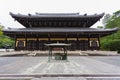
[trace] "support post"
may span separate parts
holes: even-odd
[[[99,45],[99,50],[101,46],[100,43],[100,35],[99,33],[98,41]]]
[[[66,54],[65,52],[66,57],[66,61],[67,59],[67,48],[65,48],[65,49]]]
[[[14,47],[16,51],[16,46],[17,42],[16,44],[17,40],[16,35],[15,38],[15,42]]]
[[[48,62],[50,62],[50,61],[51,57],[50,59],[51,50],[49,46],[49,51],[48,58]]]
[[[25,48],[27,51],[27,38],[25,34],[25,41],[26,45],[25,43]]]

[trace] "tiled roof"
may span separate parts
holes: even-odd
[[[10,12],[10,15],[14,17],[22,17],[26,18],[24,17],[29,18],[33,18],[46,17],[72,17],[83,18],[96,17],[101,17],[105,14],[104,13],[98,14],[89,15],[85,14],[81,15],[78,13],[38,13],[34,15],[35,14],[22,15],[24,14],[14,14]]]
[[[85,33],[92,32],[90,33],[99,32],[112,32],[117,31],[117,28],[110,29],[106,29],[92,28],[18,28],[20,29],[15,28],[17,29],[13,28],[11,29],[6,29],[2,31],[7,32],[33,32],[46,33],[46,32],[49,33],[50,31],[50,33],[54,32],[57,33],[62,32],[60,33],[65,32],[65,33],[69,32],[67,33],[72,32],[79,32],[77,33],[82,32],[87,32]]]
[[[26,15],[20,14],[16,14],[10,13],[11,16],[17,21],[25,27],[28,28],[35,27],[39,27],[37,28],[42,27],[82,27],[80,28],[85,27],[91,27],[93,25],[103,17],[104,13],[100,14],[88,15],[86,14],[82,15],[75,13],[68,13],[70,14],[66,13],[62,13],[64,14],[58,13],[59,14],[53,13],[55,14],[51,13],[53,14],[47,13],[42,14],[44,13],[38,13],[35,15],[30,14]]]

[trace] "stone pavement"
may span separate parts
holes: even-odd
[[[5,77],[1,75],[13,75],[15,74],[22,75],[39,75],[37,76],[44,75],[49,75],[54,74],[59,75],[55,77],[49,77],[51,76],[45,77],[36,77],[28,79],[29,80],[120,80],[120,56],[68,56],[68,61],[62,61],[58,60],[56,61],[54,60],[50,62],[48,62],[48,57],[0,57],[0,76],[1,74],[0,78]],[[115,79],[112,79],[112,76],[107,76],[107,78],[104,77],[103,78],[97,78],[94,76],[90,78],[83,76],[78,76],[74,77],[73,75],[88,75],[86,74],[90,75],[95,74],[99,74],[112,75],[110,74],[119,75],[113,78]],[[67,75],[72,75],[71,77],[69,76],[59,76],[60,75],[58,74]],[[31,76],[27,76],[25,77],[29,77]],[[24,80],[26,79],[22,79],[20,80]],[[92,78],[94,77],[94,79],[92,79]],[[104,78],[105,78],[106,79],[102,79]],[[12,76],[8,76],[10,77]],[[1,78],[0,80],[2,80]]]
[[[70,74],[68,73],[73,74],[83,74],[92,73],[90,74],[95,73],[120,73],[120,64],[119,60],[120,62],[119,56],[100,57],[96,58],[97,56],[96,57],[88,56],[84,57],[86,56],[78,56],[80,57],[74,56],[75,57],[69,56],[68,59],[68,61],[62,61],[58,60],[56,61],[54,60],[50,62],[48,62],[48,57],[1,57],[0,60],[0,74],[24,74],[37,73],[35,74],[39,73],[43,73],[46,74],[44,73],[50,74],[55,73],[57,74],[59,73]]]

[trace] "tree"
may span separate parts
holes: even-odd
[[[101,38],[101,48],[105,50],[113,50],[111,51],[116,50],[120,53],[120,30],[118,30],[117,32],[111,35]],[[106,22],[106,23],[105,27],[108,28],[113,28],[118,27],[120,29],[120,10],[117,11],[111,15],[111,19],[110,17]],[[106,19],[103,19],[103,21],[104,23]],[[105,18],[105,17],[104,16],[104,18]]]
[[[102,22],[102,23],[105,27],[107,23],[108,23],[112,16],[110,14],[106,14],[103,19]]]
[[[0,25],[0,48],[5,48],[7,44],[8,45],[11,47],[13,47],[14,41],[13,39],[5,35],[3,35],[2,28],[3,30],[4,26]]]
[[[3,26],[0,25],[0,35],[2,35],[2,30]]]
[[[13,47],[14,43],[14,40],[11,38],[7,36],[3,35],[1,35],[0,38],[0,48],[5,48],[6,46]]]
[[[97,26],[97,28],[103,28],[103,26]]]
[[[109,21],[107,22],[106,27],[109,28],[119,27],[120,29],[120,10],[118,11],[117,11],[114,13],[113,14]]]

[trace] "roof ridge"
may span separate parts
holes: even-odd
[[[36,12],[36,15],[79,15],[79,12],[75,13],[40,13]]]

